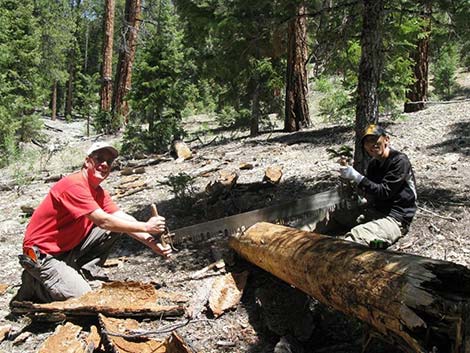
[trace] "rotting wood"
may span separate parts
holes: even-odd
[[[139,329],[139,325],[137,321],[133,319],[121,319],[109,318],[101,314],[99,316],[99,321],[103,338],[103,343],[107,352],[120,353],[133,353],[137,352],[142,353],[163,353],[167,352],[165,345],[165,341],[146,338],[142,337],[138,339],[130,340],[124,337],[120,337],[119,335],[124,335],[129,331]]]
[[[282,167],[278,166],[270,166],[266,169],[265,174],[263,180],[264,181],[269,183],[275,185],[279,184],[283,174],[282,169]]]
[[[54,313],[59,312],[71,316],[95,315],[101,313],[111,316],[118,317],[163,317],[180,316],[184,314],[184,308],[173,303],[182,301],[184,296],[178,293],[174,294],[157,290],[150,284],[136,282],[111,282],[103,284],[102,288],[87,293],[80,297],[60,302],[55,302],[43,304],[37,304],[29,302],[13,302],[11,309],[13,313],[21,314],[42,313]]]
[[[85,338],[85,342],[92,352],[93,352],[98,349],[101,345],[101,337],[96,326],[92,325],[90,328],[90,332],[88,336]]]
[[[143,167],[131,168],[133,167],[124,167],[121,171],[121,175],[126,176],[136,174],[144,174],[145,172],[145,168]]]
[[[135,175],[131,175],[129,179],[126,179],[121,182],[118,186],[116,192],[116,196],[119,197],[129,196],[130,195],[141,191],[146,189],[148,184],[144,181],[139,179],[139,176]]]
[[[215,317],[222,315],[225,311],[234,307],[238,304],[242,296],[246,283],[248,275],[247,271],[239,273],[229,273],[216,279],[212,287],[209,299],[209,306]]]
[[[90,352],[85,341],[80,340],[78,336],[82,330],[82,327],[75,325],[68,321],[65,325],[59,325],[53,334],[47,338],[37,353],[81,353]]]
[[[470,353],[470,270],[463,266],[449,262],[394,252],[373,250],[359,244],[269,223],[257,223],[242,234],[229,238],[229,244],[234,250],[249,261],[317,299],[321,302],[347,314],[357,317],[394,342],[395,346],[407,352],[428,352],[436,347],[439,352],[460,353]]]
[[[199,316],[204,310],[208,301],[215,278],[205,278],[200,280],[196,291],[192,296],[188,304],[187,314],[189,318],[194,319],[199,317]]]
[[[107,352],[124,353],[133,353],[137,352],[142,353],[195,353],[194,349],[176,332],[173,331],[169,337],[165,339],[152,339],[145,336],[145,332],[141,335],[137,336],[129,335],[130,332],[140,331],[138,321],[131,319],[121,319],[109,318],[99,314],[99,321],[103,338],[103,342]]]

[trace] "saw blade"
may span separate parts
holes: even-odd
[[[327,214],[327,210],[339,204],[342,200],[340,193],[334,189],[283,204],[271,206],[210,221],[181,228],[172,231],[173,239],[173,243],[178,244],[190,241],[197,242],[217,236],[228,236],[234,234],[244,228],[247,228],[261,221],[268,222],[283,222],[298,218],[308,216],[316,218],[323,217]],[[311,219],[312,222],[321,221],[321,219]]]

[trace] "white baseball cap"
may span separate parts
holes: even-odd
[[[116,158],[119,154],[118,150],[110,144],[106,142],[102,141],[101,142],[97,142],[93,143],[91,147],[89,148],[87,152],[87,156],[89,156],[93,153],[104,149],[109,151],[113,156],[113,158]]]

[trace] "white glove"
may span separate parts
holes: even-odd
[[[358,172],[351,166],[346,166],[348,167],[342,167],[340,170],[340,176],[345,179],[353,181],[358,184],[361,182],[364,177],[363,175]]]

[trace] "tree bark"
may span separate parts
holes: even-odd
[[[425,258],[414,255],[375,250],[355,243],[269,223],[257,223],[242,234],[229,238],[229,245],[244,258],[315,298],[323,303],[347,314],[357,317],[368,324],[405,352],[426,352],[433,351],[455,353],[470,352],[470,270],[463,266],[449,262]]]
[[[70,54],[69,61],[68,71],[69,77],[67,84],[66,100],[65,107],[65,116],[71,116],[72,114],[73,102],[73,92],[74,80],[75,72],[74,68],[75,62],[75,52],[73,49]]]
[[[123,32],[125,38],[121,48],[116,75],[112,109],[116,119],[119,116],[126,116],[128,113],[128,107],[127,102],[125,99],[131,88],[132,68],[135,56],[138,32],[140,24],[141,4],[141,0],[126,0],[126,13]]]
[[[428,59],[431,23],[431,3],[426,3],[422,5],[424,9],[421,17],[426,24],[422,27],[422,32],[424,32],[424,36],[418,40],[416,50],[412,52],[410,56],[414,63],[414,67],[413,69],[415,81],[409,88],[406,97],[409,102],[405,102],[404,109],[405,112],[415,112],[424,109],[424,103],[427,99],[428,91],[428,70],[429,64]],[[414,102],[421,102],[419,103],[412,103]]]
[[[101,111],[109,112],[111,110],[112,96],[112,62],[113,46],[114,26],[115,0],[106,0],[105,5],[104,34],[102,60],[101,74],[102,82],[100,94],[100,105]]]
[[[364,129],[370,123],[378,123],[378,89],[381,73],[383,66],[382,27],[384,12],[384,0],[363,0],[363,25],[361,37],[361,58],[359,68],[357,94],[355,129],[356,135],[355,143],[354,166],[359,172],[364,173],[366,162],[361,140]]]
[[[250,128],[250,136],[257,136],[259,133],[259,127],[260,107],[260,103],[259,99],[260,93],[260,86],[259,82],[256,82],[254,90],[252,96],[252,100]]]
[[[56,120],[57,114],[57,82],[58,81],[54,80],[51,91],[52,91],[51,94],[52,95],[51,100],[51,118],[52,120]]]
[[[288,26],[288,56],[287,67],[286,90],[285,119],[284,130],[288,132],[297,131],[302,128],[310,125],[309,111],[307,99],[308,91],[307,60],[308,60],[307,39],[306,8],[305,2],[298,5],[295,18],[291,20]]]

